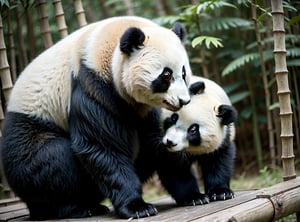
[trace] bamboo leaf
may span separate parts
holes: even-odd
[[[251,53],[240,57],[234,60],[226,66],[222,73],[222,76],[226,76],[228,74],[232,72],[249,62],[259,58],[259,53]]]
[[[214,45],[215,48],[222,47],[223,47],[222,43],[220,42],[223,41],[219,38],[214,37],[210,36],[200,36],[195,38],[194,38],[192,42],[192,47],[194,48],[198,45],[202,45],[204,43],[207,49],[208,47],[208,50],[211,46],[211,44]]]
[[[295,57],[299,57],[300,55],[300,48],[289,48],[291,49],[287,49],[287,56]]]
[[[225,76],[230,73],[245,65],[246,63],[253,62],[259,59],[259,53],[257,52],[255,53],[250,53],[242,56],[234,60],[227,65],[224,69],[222,73],[222,76]],[[273,58],[273,53],[270,49],[269,51],[264,51],[263,55],[264,57],[264,61],[267,61]]]
[[[252,113],[252,109],[249,105],[248,107],[244,108],[240,113],[239,115],[245,119],[247,119],[251,117]]]
[[[231,100],[232,104],[234,104],[244,99],[249,96],[250,93],[247,91],[243,91],[245,92],[239,92],[235,94],[230,95],[229,98],[230,96],[230,102]]]
[[[239,88],[240,86],[244,84],[242,81],[237,81],[239,82],[235,82],[225,86],[223,86],[223,88],[227,94],[228,94]]]
[[[287,61],[287,66],[298,66],[299,68],[300,64],[300,59],[292,59],[294,60]]]
[[[270,111],[275,109],[280,108],[279,103],[280,102],[275,102],[277,103],[273,103],[273,104],[269,106],[269,109]]]
[[[201,28],[202,31],[211,32],[213,31],[228,30],[231,28],[244,27],[248,27],[252,25],[253,24],[249,21],[245,19],[233,17],[221,17],[223,18],[215,17],[217,18],[212,18],[200,24]]]

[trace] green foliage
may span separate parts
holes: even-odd
[[[0,0],[0,4],[2,8],[4,6],[9,7],[10,5],[8,0]]]
[[[232,28],[247,27],[251,26],[253,24],[248,20],[244,19],[235,17],[222,17],[221,19],[217,17],[215,18],[211,18],[208,20],[202,23],[200,23],[201,30],[207,32],[212,32],[217,31],[228,30]]]
[[[228,74],[237,70],[237,69],[242,67],[248,63],[252,62],[253,63],[261,58],[258,52],[254,52],[256,53],[252,53],[246,54],[238,58],[237,58],[228,64],[224,69],[222,73],[222,76],[226,76]],[[263,54],[264,60],[265,62],[273,58],[273,51],[264,51]]]
[[[218,48],[219,47],[223,47],[222,43],[220,42],[223,41],[219,38],[214,37],[210,36],[201,36],[194,38],[192,41],[192,47],[194,48],[198,45],[202,45],[200,44],[204,43],[207,49],[210,49],[211,43],[214,47]]]
[[[197,14],[206,13],[210,11],[214,11],[220,8],[225,7],[229,7],[236,8],[236,6],[226,1],[221,0],[201,0],[199,4],[195,6],[195,9]]]

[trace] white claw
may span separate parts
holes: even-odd
[[[214,194],[213,197],[214,201],[216,201],[216,194]]]
[[[150,215],[148,211],[149,210],[146,210],[147,216],[150,217]]]
[[[137,219],[139,219],[139,215],[137,210],[136,213]]]
[[[133,220],[133,217],[131,217],[126,221],[130,221]]]
[[[203,205],[202,199],[201,201],[200,199],[200,204]]]
[[[222,199],[226,200],[226,194],[224,192],[224,198]]]
[[[193,204],[193,206],[196,206],[195,202],[196,201],[192,200]]]

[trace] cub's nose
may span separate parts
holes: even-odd
[[[187,100],[179,99],[179,103],[182,108],[183,105],[187,105],[191,100],[189,99]]]
[[[167,139],[167,144],[166,144],[168,148],[171,148],[177,145],[176,143],[175,143],[171,140]]]

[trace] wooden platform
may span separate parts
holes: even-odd
[[[186,207],[177,207],[174,202],[169,196],[153,202],[157,207],[159,213],[155,216],[147,218],[142,218],[134,221],[144,222],[153,221],[165,222],[170,221],[177,221],[181,222],[188,221],[198,222],[215,221],[271,221],[293,213],[300,211],[300,177],[273,186],[271,187],[257,190],[235,191],[236,197],[231,200],[212,202],[206,205]],[[28,220],[28,211],[24,203],[21,203],[18,198],[13,198],[0,201],[0,221],[5,221]],[[109,214],[102,216],[87,218],[83,219],[87,221],[98,221],[102,222],[115,221],[129,221],[127,220],[121,220],[117,218],[113,211]],[[69,221],[84,221],[82,219],[68,220]]]

